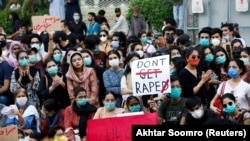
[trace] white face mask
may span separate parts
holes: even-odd
[[[216,38],[215,38],[211,40],[211,44],[214,46],[216,46],[220,45],[220,40]]]
[[[141,59],[143,57],[144,53],[144,52],[140,50],[135,52],[138,53]]]
[[[103,43],[104,42],[107,40],[107,37],[102,37],[104,36],[100,37],[100,39]]]
[[[123,64],[123,57],[121,57],[121,59],[119,61],[120,64]]]
[[[171,57],[172,58],[181,57],[181,55],[179,54],[177,54]]]
[[[27,97],[18,97],[20,98],[16,98],[16,103],[21,106],[24,106],[27,102]]]
[[[245,66],[246,66],[250,65],[250,62],[248,58],[241,58],[239,59],[243,61]]]
[[[198,119],[200,119],[202,117],[203,113],[204,112],[202,108],[200,108],[192,112],[190,112],[193,118]]]
[[[111,59],[113,60],[109,60],[109,64],[111,67],[115,67],[119,66],[120,61],[118,60],[120,59]]]
[[[3,50],[2,53],[2,57],[6,57],[8,53],[8,50]]]

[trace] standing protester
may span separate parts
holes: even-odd
[[[143,14],[139,13],[139,8],[138,6],[134,6],[133,9],[133,16],[131,17],[130,24],[130,31],[132,36],[138,36],[139,33],[146,31],[146,23],[145,16]]]

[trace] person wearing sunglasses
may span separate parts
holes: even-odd
[[[230,93],[225,93],[221,98],[223,105],[223,110],[224,114],[223,115],[224,119],[227,119],[234,122],[245,125],[250,125],[250,112],[245,109],[242,109],[237,106],[236,99],[234,95]]]
[[[111,43],[108,37],[109,37],[108,32],[109,31],[103,30],[100,32],[100,39],[101,41],[99,46],[99,50],[100,50],[106,53],[107,56],[108,53],[111,49]]]
[[[199,54],[197,49],[193,48],[191,48],[186,51],[185,58],[187,63],[185,67],[181,69],[178,75],[180,83],[184,92],[187,92],[182,96],[188,98],[194,96],[194,95],[199,96],[202,100],[202,104],[203,102],[205,108],[208,103],[207,100],[207,90],[205,86],[206,86],[211,77],[212,71],[210,70],[208,70],[205,72],[199,67],[198,66],[200,62],[200,54]]]
[[[187,108],[188,112],[186,116],[185,125],[200,125],[205,124],[208,120],[215,119],[216,117],[216,115],[212,110],[205,108],[203,104],[202,105],[202,100],[201,98],[197,96],[193,96],[193,97],[188,98],[185,104],[186,108]]]

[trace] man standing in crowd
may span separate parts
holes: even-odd
[[[101,28],[99,23],[95,21],[96,16],[94,12],[89,12],[88,14],[88,18],[89,24],[87,28],[87,35],[99,35],[100,33]]]
[[[115,32],[124,32],[125,35],[129,34],[128,33],[128,23],[126,19],[121,13],[121,9],[119,8],[115,8],[115,13],[117,18],[117,22],[116,23],[111,29],[109,32],[110,36],[111,35]]]
[[[130,25],[131,23],[130,27],[130,31],[132,36],[138,36],[138,34],[144,31],[146,31],[146,22],[145,17],[144,15],[139,13],[139,8],[138,6],[134,6],[133,9],[133,16],[131,18]]]

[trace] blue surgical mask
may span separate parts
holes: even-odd
[[[25,67],[29,64],[29,60],[24,58],[25,59],[20,59],[19,61],[19,65],[23,67]]]
[[[113,110],[115,107],[115,102],[104,102],[104,107],[108,110]]]
[[[142,43],[144,44],[148,43],[148,38],[146,37],[142,37],[141,40]]]
[[[47,69],[49,75],[53,76],[57,74],[58,72],[58,67],[57,66],[53,66],[49,68],[48,67],[48,71]]]
[[[229,105],[227,103],[227,107],[222,109],[224,110],[223,111],[229,114],[230,114],[234,113],[236,109],[236,105],[235,104]]]
[[[221,65],[225,63],[226,62],[226,58],[224,54],[223,56],[220,56],[216,58],[216,64]]]
[[[66,63],[69,64],[70,64],[70,60],[67,60]]]
[[[205,62],[209,63],[213,61],[214,59],[214,55],[210,53],[211,54],[206,55],[205,58]]]
[[[32,48],[36,48],[38,52],[40,49],[40,44],[34,43],[36,44],[32,44],[31,47]]]
[[[239,74],[236,68],[229,68],[228,73],[228,74],[231,78],[235,78],[239,76]]]
[[[137,112],[141,111],[141,107],[139,103],[138,105],[128,107],[130,108],[128,109],[132,112]]]
[[[80,20],[80,16],[76,15],[78,16],[73,16],[73,17],[75,21],[79,21]]]
[[[209,46],[210,45],[210,41],[207,39],[200,39],[199,43],[201,47],[202,46]]]
[[[85,57],[84,60],[84,65],[86,66],[90,66],[92,62],[91,58],[89,57]]]
[[[174,87],[176,88],[171,88],[171,92],[169,96],[171,97],[169,98],[176,99],[180,98],[182,90],[180,89],[182,88],[178,88]]]
[[[112,48],[117,49],[119,48],[119,41],[113,41],[111,42]]]
[[[170,69],[170,76],[176,75],[176,70],[172,69],[171,71]]]
[[[56,54],[52,56],[54,57],[52,58],[57,62],[55,63],[59,63],[61,60],[62,55],[60,54]]]
[[[81,106],[85,106],[87,104],[88,100],[87,98],[81,98],[83,99],[78,99],[77,102],[78,105]]]
[[[37,54],[33,54],[35,55],[30,55],[29,58],[29,62],[32,63],[37,63],[38,61]]]

